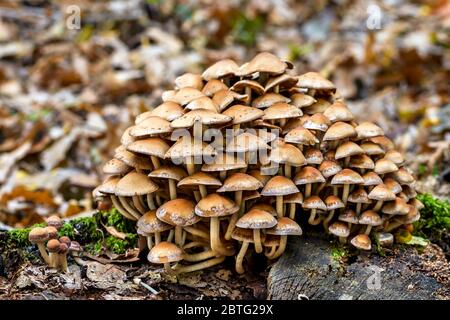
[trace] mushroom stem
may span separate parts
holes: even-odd
[[[54,268],[56,268],[56,257],[55,253],[51,252],[49,254],[49,267]]]
[[[291,166],[289,163],[285,163],[285,169],[284,167],[285,175],[287,178],[291,178],[292,167]]]
[[[160,243],[161,241],[161,236],[160,232],[155,232],[154,236],[155,238],[155,243],[156,245]]]
[[[276,196],[276,209],[278,218],[280,218],[284,216],[284,211],[283,196]]]
[[[187,170],[189,175],[193,175],[195,173],[195,169],[194,158],[192,155],[191,157],[187,159],[186,166]]]
[[[264,250],[263,249],[261,242],[260,229],[253,229],[253,235],[255,250],[256,253],[260,253]]]
[[[139,196],[133,196],[132,198],[133,204],[136,208],[142,214],[146,213],[147,211],[143,205],[142,204]]]
[[[37,244],[39,251],[43,259],[47,265],[51,266],[51,262],[52,262],[47,252],[45,247],[44,242],[38,242],[35,244]]]
[[[60,268],[62,272],[66,273],[68,270],[67,257],[67,253],[63,253],[65,254],[59,254]]]
[[[338,186],[334,185],[333,188],[333,194],[334,196],[338,196]]]
[[[342,200],[345,205],[347,204],[347,200],[349,192],[349,189],[350,185],[348,184],[344,184],[342,199]]]
[[[321,220],[319,216],[316,220],[315,217],[316,219],[316,213],[317,211],[314,207],[312,210],[311,208],[310,218],[309,216],[308,222],[309,224],[314,225],[318,225],[320,222]]]
[[[390,232],[395,229],[401,226],[404,223],[397,221],[393,221],[389,223],[385,229],[384,232]]]
[[[344,166],[347,167],[348,167],[350,160],[350,156],[346,157],[345,156],[344,162]]]
[[[176,273],[186,273],[200,270],[211,267],[220,263],[224,261],[225,257],[223,256],[207,260],[193,265],[187,266],[182,266],[175,269]]]
[[[211,249],[219,255],[230,256],[234,254],[234,250],[230,250],[225,248],[220,239],[220,222],[218,217],[212,217],[210,223],[211,245]]]
[[[209,243],[198,241],[193,241],[184,245],[183,248],[185,250],[197,247],[205,247],[205,248],[209,247]]]
[[[169,189],[170,199],[173,200],[177,198],[176,183],[174,179],[168,179]]]
[[[275,253],[271,256],[270,255],[269,259],[275,259],[281,256],[284,252],[286,247],[287,241],[287,237],[286,235],[282,235],[280,238],[280,244],[277,249]]]
[[[296,208],[296,204],[294,203],[290,203],[290,207],[289,216],[290,219],[295,220]]]
[[[141,214],[137,211],[130,205],[126,199],[126,198],[119,196],[118,198],[120,202],[127,212],[128,212],[138,221],[141,216]]]
[[[196,262],[204,260],[217,256],[217,252],[216,252],[212,250],[207,250],[202,252],[193,254],[186,254],[184,258],[185,261],[192,262]]]
[[[282,118],[281,120],[280,118],[280,127],[284,127],[286,124],[286,118]]]
[[[150,210],[155,210],[156,208],[156,207],[153,196],[151,193],[146,195],[147,200],[147,204]]]
[[[357,203],[356,208],[356,214],[359,215],[361,210],[362,203]]]
[[[240,129],[240,124],[234,124],[233,127],[233,134],[238,134]]]
[[[272,246],[271,248],[270,246],[270,251],[266,252],[268,251],[266,249],[265,256],[270,259],[271,259],[271,258],[275,253],[277,249],[277,247],[276,246]]]
[[[376,204],[372,210],[376,212],[380,210],[383,204],[383,201],[382,200],[378,200]]]
[[[192,226],[185,226],[184,229],[187,232],[195,236],[197,236],[204,239],[210,240],[210,235],[207,233]]]
[[[323,226],[328,234],[328,227],[329,223],[332,219],[334,215],[335,210],[334,209],[330,211],[328,215],[324,220],[323,222]]]
[[[175,273],[174,272],[171,267],[170,264],[171,263],[164,263],[164,268],[166,272],[166,273],[171,274]]]
[[[231,235],[235,227],[237,221],[239,217],[239,212],[240,212],[242,211],[243,212],[242,208],[243,204],[242,197],[243,192],[241,191],[236,191],[235,194],[235,202],[237,206],[241,209],[237,212],[232,214],[224,237],[227,241],[231,239]]]
[[[236,262],[235,266],[236,270],[239,274],[243,274],[245,271],[243,267],[243,261],[249,245],[249,242],[247,241],[243,241],[239,252],[236,258]]]
[[[326,185],[326,182],[321,183],[319,186],[318,185],[316,192],[315,190],[315,195],[319,195],[320,193]]]
[[[183,232],[183,228],[180,226],[175,226],[175,244],[176,244],[181,247],[183,245],[182,240]]]
[[[305,187],[305,198],[309,197],[311,195],[312,185],[311,183],[307,183]]]
[[[153,165],[155,169],[157,169],[161,166],[159,158],[155,156],[151,156],[151,160]]]
[[[204,198],[208,195],[206,186],[204,185],[199,185],[199,189],[201,197]]]
[[[171,229],[169,232],[169,234],[166,240],[168,242],[172,242],[174,237],[175,232],[174,229]]]
[[[224,181],[225,180],[227,176],[227,172],[225,170],[221,170],[223,171],[220,171],[219,176],[221,181]]]
[[[365,232],[365,235],[369,235],[371,231],[372,227],[371,225],[367,225]]]
[[[152,235],[149,235],[146,237],[147,241],[147,246],[150,251],[153,248],[153,244]]]
[[[246,87],[245,89],[245,93],[247,96],[247,100],[246,104],[249,105],[250,105],[251,101],[252,101],[251,97],[252,95],[252,91],[250,87]]]
[[[115,195],[110,195],[111,200],[115,208],[126,218],[130,220],[134,221],[138,220],[135,217],[128,213],[128,212],[122,205],[118,199]]]

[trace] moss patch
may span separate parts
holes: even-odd
[[[443,236],[448,235],[450,228],[450,204],[448,200],[441,200],[436,198],[429,194],[420,194],[417,198],[424,204],[424,208],[420,212],[421,216],[420,220],[414,223],[415,234],[432,239],[441,239]]]

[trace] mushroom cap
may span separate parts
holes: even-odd
[[[49,239],[53,239],[58,237],[58,229],[56,227],[52,226],[46,226],[45,228],[48,234]]]
[[[340,237],[348,237],[350,233],[350,230],[347,224],[346,224],[342,222],[338,221],[333,223],[328,227],[329,232],[334,235]]]
[[[324,111],[324,115],[332,122],[343,121],[351,121],[355,118],[354,117],[352,113],[345,104],[341,101],[336,101]]]
[[[178,182],[177,186],[179,187],[186,186],[196,186],[200,185],[217,186],[221,186],[222,184],[220,180],[209,174],[199,171],[201,172],[197,172],[190,176],[185,177],[185,178]]]
[[[286,142],[294,143],[304,145],[314,145],[320,141],[307,129],[303,127],[298,127],[291,130],[286,134],[284,138]]]
[[[148,261],[152,263],[161,264],[166,263],[177,262],[183,260],[185,254],[184,251],[175,244],[168,242],[163,241],[153,247],[150,251],[147,257]]]
[[[159,207],[156,212],[157,218],[166,223],[177,226],[188,226],[197,223],[200,219],[195,213],[195,203],[189,200],[179,198],[179,199],[170,200]]]
[[[36,227],[31,230],[28,235],[28,239],[31,243],[35,243],[44,242],[48,240],[49,240],[49,234],[47,229],[40,227]]]
[[[110,176],[98,187],[98,191],[103,194],[115,194],[115,190],[118,182],[119,182],[120,178],[119,176]]]
[[[238,124],[245,123],[261,118],[264,114],[265,113],[261,110],[256,108],[238,104],[232,106],[223,112],[222,114],[226,115],[232,118],[232,123],[234,124]]]
[[[354,184],[363,184],[364,182],[363,178],[356,172],[350,169],[346,168],[345,168],[335,175],[333,177],[331,183],[333,185]]]
[[[62,243],[66,244],[69,247],[71,243],[71,242],[70,238],[66,236],[63,236],[59,238],[59,242]]]
[[[413,183],[414,181],[414,177],[404,168],[399,168],[398,171],[391,173],[392,178],[394,179],[402,185],[408,185]]]
[[[423,203],[419,200],[416,198],[412,198],[414,199],[409,200],[408,204],[412,205],[418,210],[420,210],[424,208],[425,207]]]
[[[394,241],[394,237],[391,233],[383,232],[379,232],[381,233],[377,233],[377,237],[380,244],[380,245],[384,247],[392,245]]]
[[[303,123],[303,127],[307,129],[314,130],[323,131],[323,132],[327,131],[328,128],[331,123],[329,119],[321,113],[316,113],[311,116],[307,118],[306,117]]]
[[[51,253],[55,253],[59,251],[60,243],[58,239],[50,239],[47,243],[47,250]]]
[[[293,220],[289,218],[285,217],[282,217],[277,219],[277,224],[273,227],[267,230],[266,229],[266,234],[285,236],[290,235],[298,235],[298,236],[302,235],[302,230],[300,226]]]
[[[385,153],[384,158],[389,160],[391,161],[397,165],[402,165],[405,160],[403,156],[400,152],[393,149],[389,150]]]
[[[230,59],[226,59],[218,61],[209,67],[203,72],[202,77],[204,80],[208,81],[212,79],[217,79],[231,75],[235,75],[239,69],[239,67],[236,63],[236,62]]]
[[[416,191],[413,187],[406,185],[402,186],[403,192],[408,198],[409,199],[415,198],[417,196],[417,192]],[[390,182],[390,178],[385,179],[388,181],[389,180]]]
[[[368,211],[365,211],[360,215],[358,220],[359,224],[375,226],[378,226],[382,224],[382,220],[380,216],[375,211],[371,210],[366,210]]]
[[[126,165],[123,161],[114,158],[105,163],[102,169],[105,174],[109,174],[118,175],[125,174],[131,170],[133,168]]]
[[[313,97],[304,93],[295,93],[291,95],[291,101],[290,103],[298,108],[301,108],[310,106],[316,102],[317,100]]]
[[[153,182],[146,174],[137,172],[136,171],[132,171],[119,180],[116,186],[115,190],[115,194],[118,196],[133,197],[131,196],[144,195],[149,194],[154,192],[159,189],[158,185]]]
[[[268,131],[270,130],[262,129],[246,128],[245,131],[256,135],[267,143],[271,142],[277,139],[278,137],[278,131],[274,130]],[[272,132],[272,131],[276,131],[277,133]]]
[[[266,247],[275,247],[279,246],[281,237],[274,235],[267,235],[264,240],[264,241],[263,245]]]
[[[270,93],[265,93],[265,94],[256,98],[252,101],[252,106],[259,109],[264,109],[269,107],[276,103],[288,103],[292,100],[291,99],[280,94],[272,92],[268,92]]]
[[[365,189],[360,187],[351,193],[348,198],[348,201],[354,203],[367,203],[365,204],[371,203],[370,198],[369,200],[367,192],[364,190]]]
[[[47,218],[46,217],[45,223],[46,221],[47,226],[51,226],[56,228],[58,230],[62,227],[63,223],[62,219],[58,216],[56,215],[52,215]]]
[[[310,166],[305,166],[295,175],[294,180],[295,184],[297,185],[301,185],[311,183],[321,183],[326,181],[325,179],[319,170],[314,167]]]
[[[132,127],[129,127],[125,129],[121,137],[120,142],[123,146],[126,146],[132,142],[136,140],[135,138],[130,135],[130,131]],[[125,149],[124,147],[123,149]]]
[[[168,101],[172,101],[177,103],[182,106],[186,105],[190,102],[194,100],[203,96],[205,95],[202,92],[195,88],[190,87],[186,87],[178,90],[168,99]]]
[[[264,114],[262,117],[263,120],[272,120],[281,119],[294,118],[302,116],[302,110],[292,105],[282,102],[277,102],[264,110]]]
[[[254,243],[254,239],[253,230],[251,229],[247,229],[236,227],[233,231],[231,237],[236,240],[239,241],[243,241],[251,243]],[[261,239],[261,241],[264,241],[265,239],[265,234],[261,233],[260,235]]]
[[[277,223],[277,220],[269,212],[258,209],[252,209],[246,213],[236,222],[236,226],[240,228],[251,229],[266,229],[274,227]]]
[[[235,213],[240,209],[233,201],[226,197],[220,195],[216,193],[208,195],[204,198],[200,200],[197,204],[195,208],[195,212],[198,216],[210,218],[208,217],[220,217],[230,215]]]
[[[221,90],[215,93],[212,99],[213,99],[214,103],[216,103],[220,111],[224,110],[225,109],[235,100],[243,100],[249,97],[245,94],[240,94],[236,92],[227,89],[225,90]]]
[[[189,73],[185,73],[185,74],[178,76],[175,80],[175,86],[179,89],[187,87],[191,87],[197,89],[197,90],[201,90],[203,86],[202,76],[199,74]]]
[[[293,145],[283,142],[278,142],[276,147],[272,149],[270,153],[269,160],[278,163],[285,163],[289,164],[293,166],[301,166],[307,164],[306,160],[302,152],[298,148]]]
[[[364,186],[378,185],[383,183],[382,179],[379,176],[379,175],[374,172],[368,172],[363,175],[364,182]]]
[[[323,141],[328,141],[339,140],[347,138],[351,138],[357,135],[356,130],[349,124],[344,122],[338,121],[331,125],[327,130],[323,138]]]
[[[304,150],[304,155],[307,163],[310,164],[318,164],[320,165],[323,161],[323,156],[322,152],[318,149],[310,147]]]
[[[336,150],[335,157],[336,160],[339,159],[356,155],[359,155],[364,154],[364,151],[360,146],[353,142],[349,141],[347,141],[338,146]]]
[[[384,135],[384,131],[378,126],[373,123],[369,122],[363,122],[356,126],[355,129],[357,133],[357,139],[365,139],[374,137],[378,136],[382,136]]]
[[[261,182],[253,176],[243,173],[238,172],[233,174],[225,179],[222,186],[216,192],[227,192],[242,191],[247,190],[245,191],[257,190],[263,186]]]
[[[395,148],[394,144],[390,139],[385,136],[377,136],[369,139],[369,141],[379,145],[385,151],[387,151]]]
[[[232,155],[234,154],[225,153],[219,153],[214,159],[212,163],[203,163],[201,170],[207,172],[225,171],[244,168],[248,167],[243,158],[237,156]]]
[[[258,191],[254,190],[255,191],[245,191],[243,194],[243,200],[246,201],[259,198],[261,197],[260,193]]]
[[[278,74],[282,74],[287,70],[288,65],[276,56],[268,52],[263,52],[256,55],[249,63],[242,65],[239,69],[237,73],[238,76],[246,76],[258,72],[262,72],[276,75]]]
[[[274,77],[270,78],[267,82],[265,86],[265,92],[269,91],[277,86],[278,86],[280,91],[282,90],[280,89],[289,89],[295,86],[297,82],[297,78],[294,76],[287,74],[281,74],[281,75]]]
[[[354,246],[359,249],[368,251],[371,250],[371,241],[369,237],[365,234],[359,234],[357,235],[351,239],[350,243]]]
[[[365,142],[360,145],[361,147],[367,155],[371,156],[372,155],[381,155],[385,154],[385,153],[384,149],[379,146],[379,145],[369,141]]]
[[[372,189],[368,196],[369,199],[381,201],[388,201],[395,200],[396,196],[395,195],[387,186],[383,184],[379,184]]]
[[[219,124],[223,124],[229,122],[232,118],[228,116],[206,109],[196,109],[190,111],[179,118],[176,119],[170,123],[172,128],[189,128],[193,126],[196,121],[200,122],[207,125]]]
[[[203,94],[209,97],[213,97],[216,93],[222,90],[228,90],[228,88],[226,84],[221,81],[217,79],[212,79],[208,81],[203,88],[202,91]]]
[[[336,89],[333,83],[320,75],[319,73],[313,72],[308,72],[298,77],[297,87],[304,88],[312,89],[325,90],[329,90],[333,91]]]
[[[182,116],[185,112],[182,106],[175,102],[171,101],[166,101],[161,104],[152,110],[142,113],[136,117],[135,124],[139,124],[144,120],[152,116],[161,118],[166,120],[170,122]]]
[[[177,166],[162,166],[157,169],[153,170],[148,176],[153,178],[164,179],[172,179],[178,181],[188,176],[187,175],[186,171],[182,168]]]
[[[163,102],[172,101],[174,98],[176,94],[177,90],[166,90],[162,92],[161,97]]]
[[[262,95],[264,92],[264,87],[256,81],[244,79],[244,80],[237,81],[230,89],[231,90],[237,92],[244,92],[247,87],[256,92],[257,95]]]
[[[69,248],[68,244],[60,242],[60,244],[57,252],[60,254],[66,254],[68,252]]]
[[[402,192],[402,186],[395,180],[391,178],[387,178],[383,181],[387,188],[389,188],[393,193],[397,194],[401,192]]]
[[[170,147],[163,139],[159,138],[146,138],[148,139],[137,140],[133,142],[127,146],[127,150],[132,152],[163,158],[165,154]]]
[[[80,244],[76,241],[71,241],[69,248],[69,251],[74,252],[79,252],[83,251],[83,250]]]
[[[149,158],[142,156],[137,155],[131,152],[127,151],[125,146],[121,145],[116,149],[116,153],[114,154],[114,158],[115,158],[122,161],[123,162],[127,165],[136,169],[147,170],[148,170],[152,169],[152,165]]]
[[[270,146],[261,138],[253,134],[246,132],[244,132],[235,137],[227,144],[226,149],[227,152],[236,152],[240,153],[250,151],[255,151],[261,149],[270,149]]]
[[[401,218],[403,223],[406,224],[410,224],[415,222],[419,220],[420,219],[420,215],[418,209],[413,206],[408,204],[409,209],[408,214]]]
[[[391,161],[385,158],[384,158],[377,160],[375,163],[375,167],[374,169],[375,173],[380,174],[384,174],[397,171],[398,169],[398,167]]]
[[[350,160],[349,166],[353,168],[365,169],[369,169],[370,170],[374,169],[375,165],[373,161],[368,155],[364,154],[360,154],[358,155],[352,156]]]
[[[333,160],[325,160],[320,164],[319,169],[323,176],[326,178],[333,176],[338,173],[342,170],[342,168],[338,163]]]
[[[185,107],[186,110],[195,110],[199,109],[204,110],[209,110],[215,113],[218,113],[219,109],[219,107],[211,98],[206,96],[202,96],[189,102]]]
[[[293,181],[283,176],[274,176],[266,183],[261,193],[264,196],[282,196],[291,194],[299,192],[298,188],[295,185]]]
[[[349,223],[354,224],[358,224],[359,222],[358,216],[355,211],[351,210],[352,209],[348,209],[339,215],[338,220],[340,221]]]
[[[156,215],[156,210],[152,210],[147,212],[143,215],[140,218],[137,222],[137,226],[140,231],[145,234],[152,234],[157,232],[161,232],[172,229],[174,227],[173,226],[158,219]]]
[[[255,178],[259,181],[261,182],[262,186],[263,186],[270,180],[271,176],[270,175],[266,175],[259,169],[249,170],[248,174]]]
[[[303,208],[308,209],[314,209],[326,211],[327,209],[327,207],[320,197],[316,196],[311,196],[303,200],[302,206]]]
[[[392,201],[388,202],[384,204],[381,210],[383,213],[391,215],[407,215],[409,211],[409,206],[405,200],[399,197],[397,197]]]
[[[291,194],[285,197],[283,197],[283,202],[285,203],[289,203],[302,204],[304,199],[303,198],[303,194],[300,192],[292,194]]]
[[[325,202],[328,211],[343,208],[345,207],[345,205],[342,200],[338,197],[333,195],[329,195],[325,200]]]
[[[171,124],[170,122],[162,118],[154,116],[150,116],[138,124],[130,128],[129,134],[133,137],[138,138],[159,134],[168,133],[172,131]]]
[[[190,157],[201,156],[205,155],[206,156],[212,156],[216,154],[216,151],[209,145],[203,142],[202,141],[201,148],[195,148],[194,141],[192,137],[188,136],[181,136],[174,145],[172,145],[166,153],[164,158],[168,159],[169,158],[173,160],[176,159],[181,159]]]
[[[277,215],[277,212],[269,203],[259,202],[255,204],[250,208],[250,210],[255,209],[262,210],[268,212],[272,215],[275,216]]]

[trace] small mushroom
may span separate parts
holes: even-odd
[[[47,265],[52,265],[50,259],[49,255],[45,249],[45,243],[49,240],[49,236],[48,232],[45,228],[39,227],[35,227],[37,228],[34,228],[29,232],[28,239],[32,244],[36,244],[37,245],[41,255]]]
[[[166,272],[173,275],[174,272],[170,264],[174,262],[178,262],[184,259],[185,254],[183,250],[175,244],[168,242],[160,242],[159,244],[154,246],[150,251],[147,257],[148,261],[152,263],[159,264],[163,264]]]
[[[358,220],[359,224],[367,226],[365,231],[364,234],[369,235],[372,228],[372,227],[381,225],[382,224],[382,220],[380,216],[374,211],[370,210],[366,210],[368,211],[363,212],[359,218]]]
[[[275,259],[281,256],[284,252],[286,247],[287,241],[287,235],[294,235],[298,236],[302,235],[302,229],[295,221],[287,217],[277,218],[277,224],[273,228],[266,230],[266,234],[271,235],[276,235],[280,236],[280,244],[278,248],[274,254],[267,257],[270,259]]]
[[[349,236],[350,232],[350,231],[349,227],[345,223],[338,221],[331,224],[328,229],[331,234],[338,236],[341,243],[346,243],[347,237]]]
[[[253,240],[255,248],[256,253],[261,253],[263,250],[262,246],[261,233],[260,234],[261,229],[266,229],[271,228],[276,225],[277,221],[270,213],[262,210],[256,209],[252,209],[245,214],[237,221],[236,226],[243,229],[253,229]]]
[[[371,249],[371,241],[368,235],[364,234],[359,234],[354,237],[350,241],[352,245],[361,250],[370,251]]]
[[[238,241],[242,242],[241,247],[238,254],[236,258],[235,266],[236,270],[239,274],[243,274],[245,271],[243,264],[244,258],[250,244],[254,242],[254,234],[253,230],[249,229],[235,228],[232,233],[232,238]],[[260,241],[264,241],[266,235],[262,234],[261,235]],[[276,220],[274,218],[275,222],[276,224]]]
[[[336,196],[332,195],[330,195],[325,199],[325,203],[327,208],[327,211],[329,211],[328,215],[323,221],[323,225],[326,231],[328,231],[328,227],[329,223],[333,218],[334,216],[335,210],[340,209],[345,207],[345,206],[341,199]]]
[[[331,183],[333,185],[343,185],[342,200],[346,205],[347,201],[347,200],[350,188],[350,185],[355,184],[363,184],[364,182],[363,178],[357,173],[354,171],[350,169],[344,169],[338,173],[332,178]]]
[[[276,208],[279,219],[284,216],[284,212],[283,197],[292,194],[300,192],[296,186],[295,186],[294,182],[286,177],[282,176],[274,176],[268,181],[261,192],[261,195],[269,197],[274,196],[276,197]]]
[[[319,217],[318,216],[316,220],[316,215],[318,210],[326,211],[327,207],[320,197],[316,196],[310,196],[303,201],[302,207],[305,209],[310,209],[311,211],[310,216],[308,220],[308,223],[312,225],[317,225],[321,222],[321,218]]]
[[[55,238],[56,239],[50,239],[47,243],[47,249],[49,253],[49,266],[53,268],[59,268],[59,262],[58,253],[60,244],[59,240]]]

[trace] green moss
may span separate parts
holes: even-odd
[[[14,229],[7,232],[6,241],[7,248],[8,247],[15,247],[19,248],[26,247],[32,245],[28,240],[28,236],[31,229],[38,227],[43,227],[46,225],[43,223],[39,224],[36,224],[31,227],[27,228],[19,229]]]
[[[119,239],[115,237],[111,236],[106,237],[105,242],[106,248],[111,251],[117,254],[121,254],[125,253],[128,248],[132,248],[136,246],[137,244],[137,235],[133,234],[127,234],[126,238],[123,240]]]
[[[420,220],[414,223],[414,234],[417,235],[428,238],[441,239],[443,234],[447,234],[450,230],[450,204],[448,200],[441,200],[436,198],[429,194],[421,194],[416,197],[424,204],[424,208],[420,212],[421,216]]]
[[[117,209],[114,208],[108,211],[102,211],[100,212],[105,221],[105,225],[110,226],[114,226],[119,232],[128,233],[135,233],[136,229],[135,230],[135,225],[136,224],[131,221],[124,218],[117,210]]]
[[[378,236],[374,235],[370,238],[372,238],[372,242],[376,245],[374,246],[376,251],[379,255],[384,257],[385,255],[385,250],[384,252],[383,248],[380,243]]]
[[[336,262],[340,263],[348,254],[348,249],[345,247],[340,245],[333,248],[332,249],[332,259]]]

